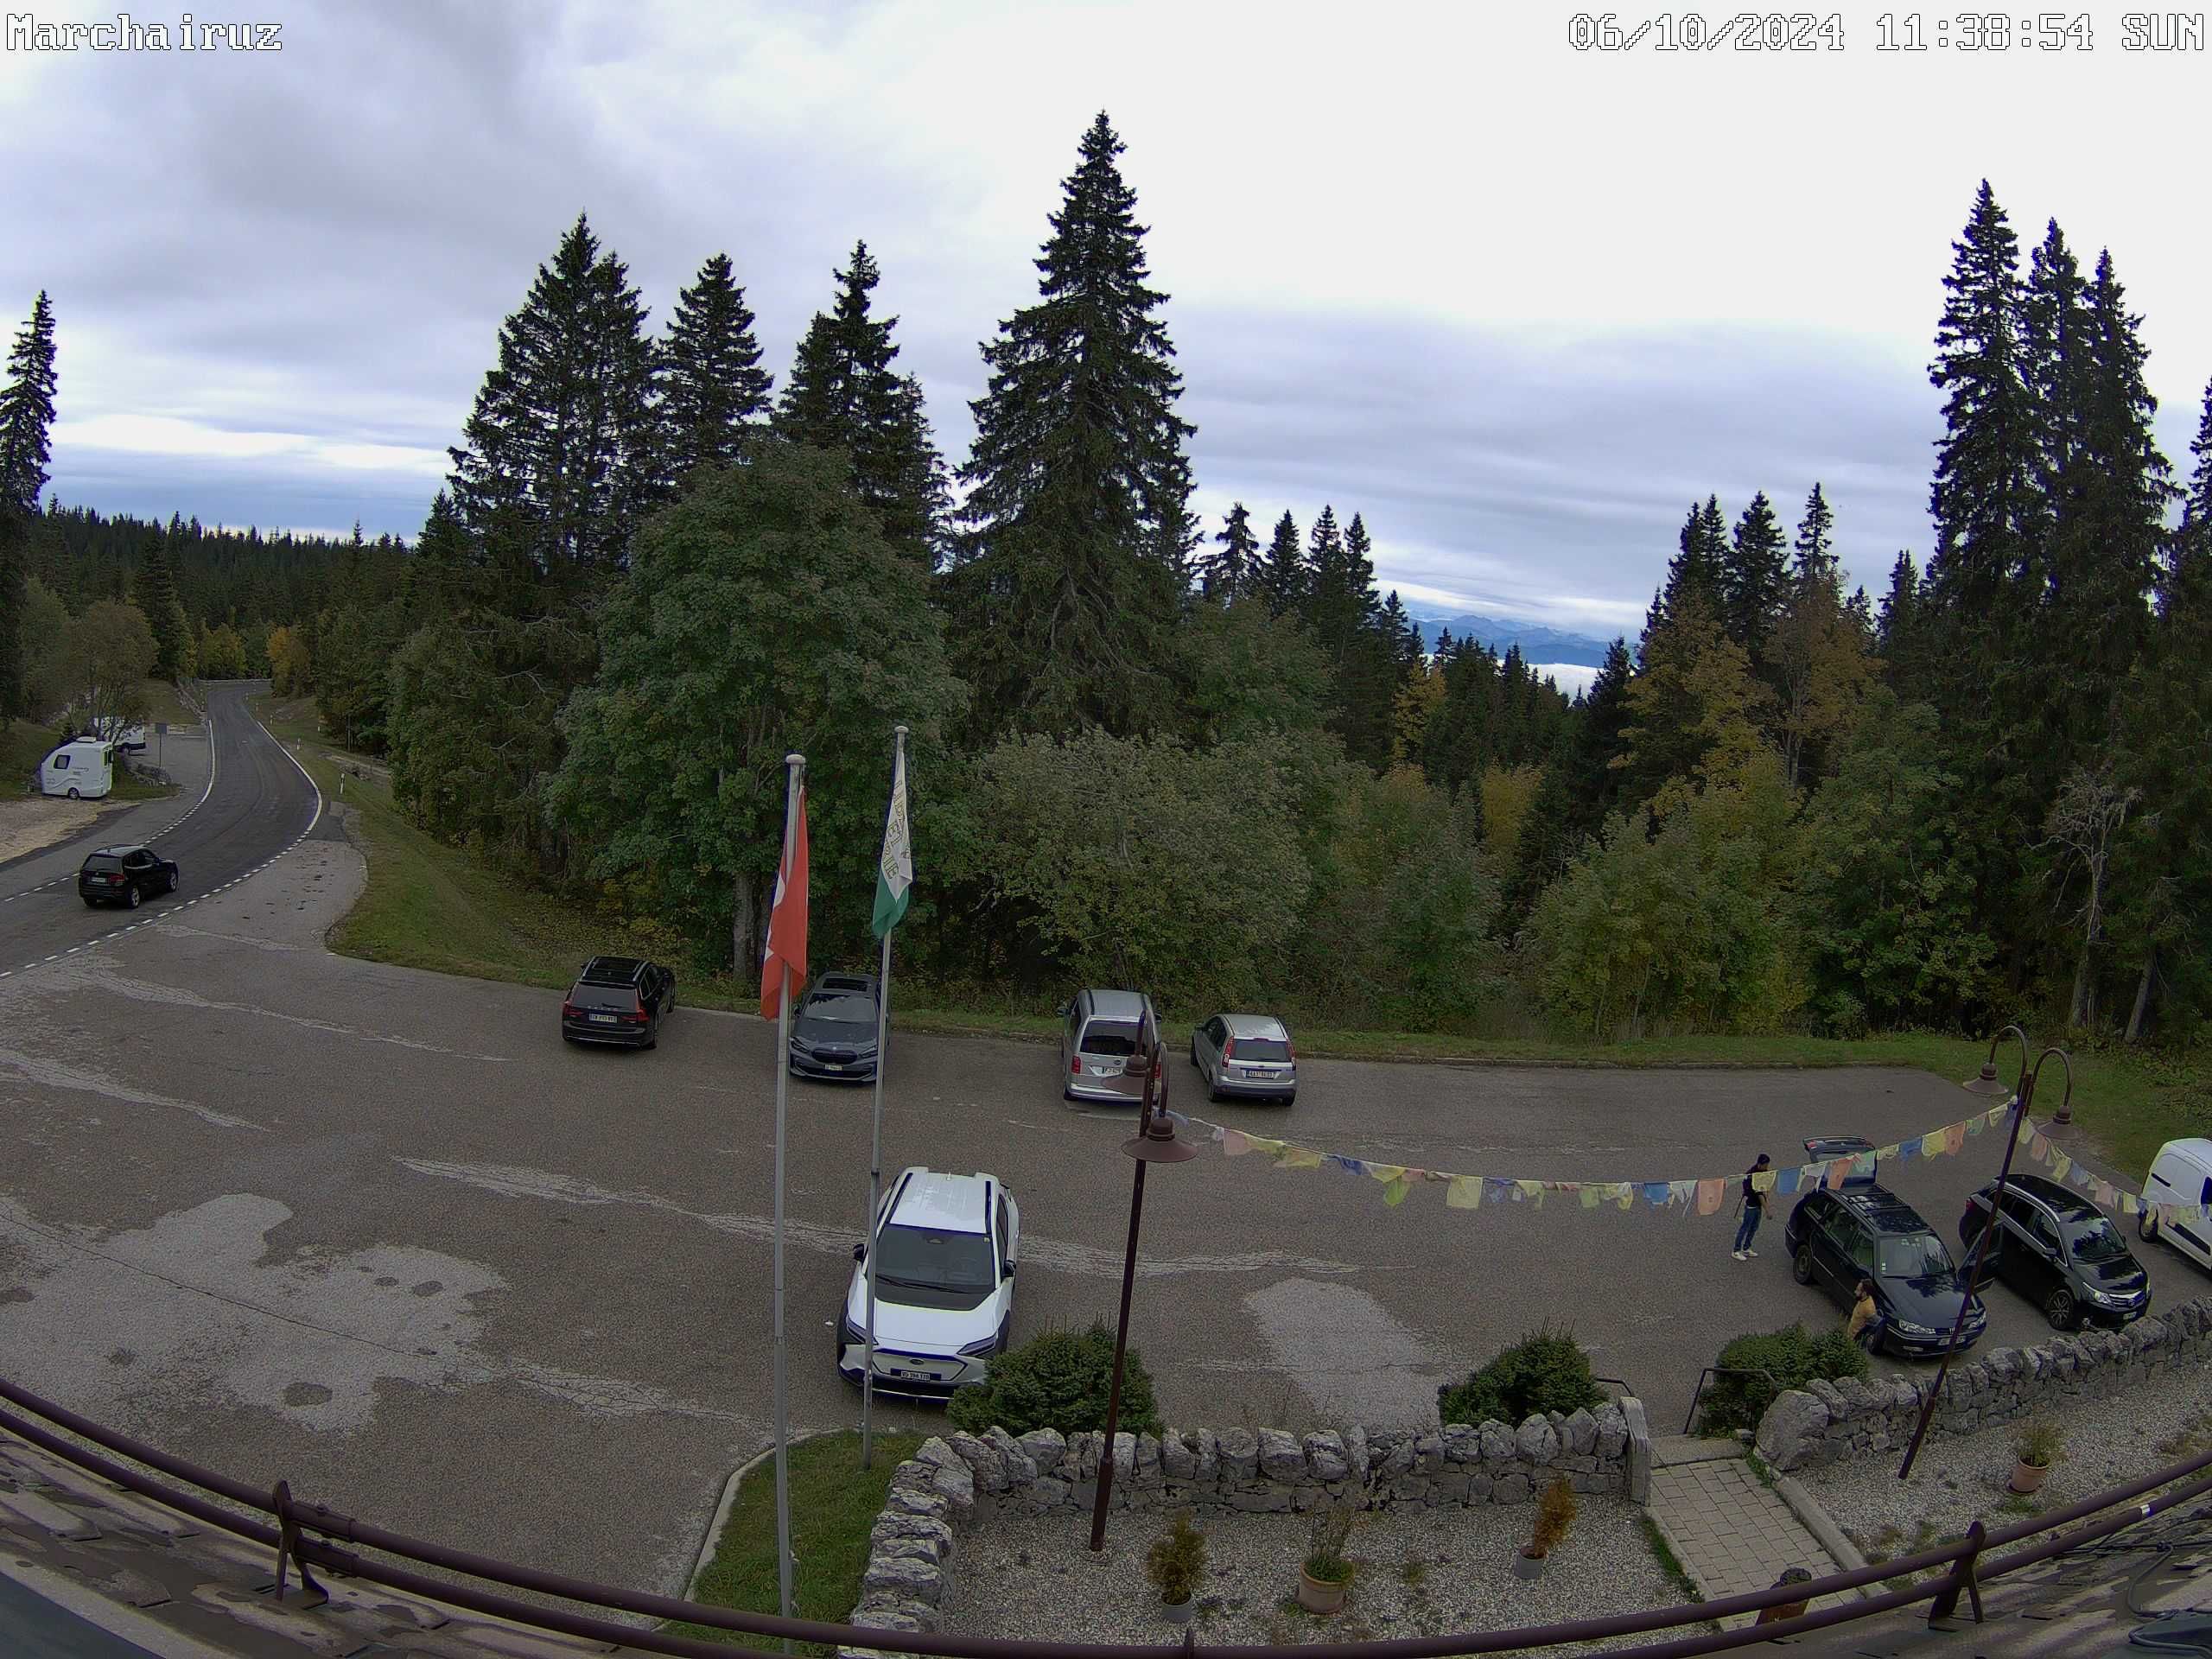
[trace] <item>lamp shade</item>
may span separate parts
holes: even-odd
[[[1189,1160],[1199,1155],[1199,1147],[1174,1137],[1173,1128],[1164,1117],[1154,1117],[1148,1132],[1133,1136],[1122,1143],[1123,1153],[1143,1162],[1178,1163]]]
[[[1962,1085],[1967,1091],[1980,1096],[1993,1097],[2008,1095],[2011,1091],[2009,1086],[1999,1081],[1993,1058],[1984,1063],[1977,1077],[1964,1082]]]

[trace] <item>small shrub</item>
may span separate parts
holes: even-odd
[[[2047,1419],[2037,1419],[2024,1426],[2015,1440],[2016,1452],[2020,1462],[2031,1467],[2048,1468],[2063,1458],[2063,1432],[2056,1422]]]
[[[1708,1436],[1754,1427],[1780,1391],[1802,1388],[1814,1379],[1864,1378],[1870,1370],[1867,1354],[1840,1328],[1809,1333],[1801,1322],[1773,1332],[1745,1334],[1728,1342],[1720,1351],[1717,1363],[1722,1369],[1707,1387],[1700,1406],[1700,1430]]]
[[[1204,1535],[1193,1526],[1191,1510],[1177,1511],[1171,1526],[1154,1541],[1147,1555],[1146,1568],[1148,1580],[1160,1592],[1163,1604],[1180,1605],[1191,1600],[1205,1569],[1208,1547]]]
[[[1588,1357],[1568,1329],[1553,1330],[1548,1324],[1530,1332],[1472,1373],[1465,1382],[1445,1385],[1439,1389],[1439,1411],[1441,1422],[1475,1424],[1491,1420],[1517,1426],[1529,1416],[1555,1410],[1567,1414],[1602,1404],[1605,1397],[1593,1378]]]
[[[1560,1475],[1546,1488],[1539,1498],[1535,1520],[1527,1554],[1539,1559],[1546,1556],[1565,1541],[1578,1514],[1578,1503],[1570,1482],[1565,1475]]]
[[[995,1424],[1014,1435],[1049,1427],[1067,1435],[1103,1429],[1112,1377],[1114,1332],[1101,1322],[1083,1332],[1049,1331],[992,1360],[983,1385],[956,1393],[947,1413],[953,1427],[978,1434]],[[1159,1432],[1161,1426],[1151,1380],[1135,1346],[1127,1351],[1117,1429],[1133,1433]]]
[[[1344,1554],[1356,1514],[1350,1508],[1333,1508],[1316,1512],[1309,1540],[1309,1550],[1303,1564],[1306,1574],[1319,1582],[1339,1583],[1351,1580],[1354,1567]]]

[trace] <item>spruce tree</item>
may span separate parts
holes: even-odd
[[[174,682],[180,675],[186,645],[190,638],[168,550],[168,537],[150,529],[146,534],[139,567],[132,585],[132,599],[146,617],[156,643],[156,677]]]
[[[1167,296],[1151,288],[1134,197],[1116,162],[1124,147],[1103,111],[1085,134],[1040,257],[1040,300],[1001,324],[1000,337],[982,349],[989,376],[986,395],[972,404],[977,432],[963,479],[969,486],[960,563],[949,583],[957,667],[974,689],[978,728],[994,735],[1012,728],[1070,733],[1088,722],[1123,736],[1168,725],[1170,632],[1182,598],[1189,530],[1187,440],[1194,429],[1175,413],[1182,383],[1160,311]]]
[[[948,491],[944,464],[935,444],[918,381],[893,369],[899,348],[891,337],[898,319],[874,315],[872,296],[880,279],[880,269],[864,242],[856,242],[846,268],[833,274],[839,286],[831,310],[814,315],[798,346],[773,424],[779,435],[814,448],[842,452],[849,461],[854,487],[876,514],[891,544],[930,569],[941,555]]]
[[[1721,604],[1726,627],[1757,664],[1764,660],[1768,642],[1783,601],[1787,565],[1787,543],[1764,491],[1758,491],[1739,518],[1721,563]]]
[[[1230,604],[1253,593],[1259,574],[1259,547],[1246,506],[1240,501],[1234,503],[1215,539],[1221,550],[1209,557],[1201,575],[1204,595]]]
[[[1721,603],[1726,561],[1728,556],[1726,526],[1716,497],[1710,497],[1702,508],[1694,502],[1678,537],[1678,552],[1669,562],[1662,584],[1647,613],[1638,654],[1664,626],[1672,612],[1692,597],[1704,610],[1717,611]]]
[[[718,252],[703,263],[693,284],[680,293],[661,350],[663,369],[661,414],[671,476],[679,479],[702,465],[734,462],[747,433],[767,414],[773,375],[759,368],[762,353],[753,333],[754,315],[746,304],[745,290],[734,282],[729,256]]]
[[[1821,484],[1816,481],[1808,495],[1792,548],[1791,578],[1800,582],[1819,576],[1834,576],[1839,565],[1833,542],[1834,514],[1824,497]]]
[[[25,650],[21,622],[25,613],[32,531],[37,523],[41,495],[48,479],[48,435],[54,417],[56,382],[53,313],[45,290],[40,290],[24,327],[16,334],[7,359],[5,385],[0,386],[0,726],[26,709]]]
[[[1302,610],[1310,576],[1298,527],[1292,513],[1287,510],[1276,522],[1268,547],[1258,569],[1257,591],[1268,604],[1271,613],[1277,616]]]
[[[501,326],[497,366],[486,374],[447,485],[459,518],[504,579],[504,602],[522,614],[586,601],[623,567],[630,535],[639,519],[664,496],[662,443],[653,406],[656,353],[645,328],[645,310],[620,261],[601,246],[581,213],[547,264],[541,265],[524,306]]]

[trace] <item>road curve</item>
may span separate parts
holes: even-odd
[[[321,812],[321,795],[301,766],[250,713],[245,699],[266,686],[261,682],[228,682],[205,686],[210,766],[204,795],[193,791],[113,818],[54,849],[12,862],[0,875],[0,976],[25,972],[124,930],[152,925],[261,867],[302,837]],[[85,906],[75,891],[74,873],[84,855],[96,845],[146,838],[180,866],[181,882],[176,893],[146,901],[137,911]]]

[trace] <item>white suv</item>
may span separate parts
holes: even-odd
[[[918,1399],[944,1400],[958,1389],[983,1382],[989,1358],[1007,1347],[1018,1249],[1019,1210],[997,1177],[985,1173],[960,1176],[913,1166],[893,1181],[876,1221],[875,1392]],[[866,1365],[867,1244],[854,1247],[855,1268],[841,1308],[836,1339],[837,1368],[848,1382],[859,1385]]]

